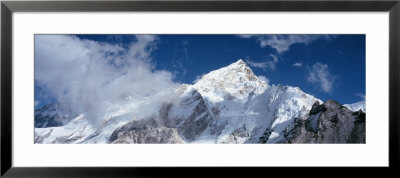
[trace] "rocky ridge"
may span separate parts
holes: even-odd
[[[296,119],[294,127],[285,133],[286,137],[286,143],[365,143],[366,141],[365,133],[366,129],[365,121],[365,113],[361,111],[354,112],[333,100],[329,100],[322,104],[318,102],[314,103],[308,118],[303,120],[301,119]]]

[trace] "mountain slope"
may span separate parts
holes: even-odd
[[[355,112],[360,110],[364,112],[366,112],[366,110],[365,101],[361,101],[356,103],[350,104],[345,104],[343,105],[352,111]]]
[[[276,86],[274,85],[270,86],[260,80],[255,76],[250,68],[241,60],[229,65],[229,66],[210,72],[193,85],[182,85],[177,91],[181,99],[180,104],[169,104],[170,109],[164,109],[163,120],[167,120],[169,124],[162,125],[171,128],[177,128],[179,133],[184,139],[186,143],[258,143],[264,132],[268,129],[273,133],[268,139],[268,143],[275,143],[284,139],[283,132],[288,126],[292,124],[295,117],[305,117],[315,101],[321,101],[303,92],[298,88],[280,85]]]
[[[35,128],[35,143],[283,143],[287,142],[288,133],[298,125],[298,120],[312,120],[316,117],[310,113],[315,102],[323,103],[322,101],[294,87],[279,85],[270,85],[258,79],[247,64],[241,60],[209,73],[205,75],[193,85],[184,84],[175,90],[176,98],[165,102],[151,116],[136,117],[142,105],[150,102],[131,93],[118,95],[126,99],[116,102],[108,101],[109,105],[102,120],[101,129],[95,128],[86,118],[85,113],[80,115],[64,126],[44,128]]]
[[[152,138],[156,137],[154,133],[149,132],[149,129],[157,132],[159,135],[158,143],[175,143],[190,142],[203,132],[214,119],[208,109],[202,96],[194,89],[188,85],[182,85],[177,91],[180,95],[177,103],[165,103],[160,109],[157,115],[154,115],[150,118],[143,119],[138,121],[133,121],[124,125],[113,132],[110,138],[109,142],[118,143],[118,140],[124,140],[124,142],[135,143],[140,143],[136,140],[142,140],[150,136]],[[133,132],[136,134],[129,134]],[[140,125],[145,125],[141,127]]]
[[[294,128],[285,134],[287,135],[286,140],[287,143],[366,143],[365,132],[365,113],[361,112],[353,112],[348,109],[340,104],[333,100],[329,100],[324,103],[320,104],[317,102],[314,104],[309,117],[305,120],[298,119]]]
[[[51,127],[62,126],[70,122],[71,118],[75,117],[77,115],[75,114],[74,114],[70,111],[64,108],[58,103],[54,103],[52,104],[46,105],[36,110],[35,111],[35,117],[34,115],[35,121],[35,128],[40,128]]]

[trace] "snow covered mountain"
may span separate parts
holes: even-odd
[[[238,61],[226,67],[211,72],[201,78],[196,84],[186,87],[190,90],[194,89],[199,92],[204,99],[206,103],[207,108],[214,119],[210,126],[202,133],[198,135],[196,141],[200,142],[225,143],[252,143],[259,142],[259,138],[263,136],[263,133],[267,130],[271,131],[269,142],[276,142],[284,138],[282,133],[292,122],[295,117],[304,117],[311,108],[312,104],[319,100],[303,92],[298,88],[279,85],[274,85],[270,86],[257,78],[247,64],[241,60]]]
[[[356,103],[350,104],[345,104],[343,105],[352,111],[355,112],[361,110],[364,112],[366,112],[365,101],[361,101]]]
[[[77,115],[73,113],[69,110],[64,107],[63,107],[58,103],[54,103],[52,104],[46,105],[36,110],[35,111],[35,128],[54,127],[58,126],[62,126],[68,123],[71,119]]]
[[[139,111],[136,106],[146,103],[146,98],[133,99],[134,94],[120,95],[128,99],[118,106],[109,107],[107,117],[101,119],[103,120],[101,129],[94,127],[85,117],[85,113],[83,113],[64,126],[43,128],[35,128],[35,143],[282,143],[286,142],[285,135],[288,131],[295,127],[296,120],[307,120],[314,103],[322,101],[302,91],[296,87],[277,85],[270,85],[258,79],[247,64],[243,60],[239,60],[233,64],[211,72],[205,75],[193,85],[184,84],[175,90],[177,98],[163,104],[152,115],[139,118],[134,113]]]

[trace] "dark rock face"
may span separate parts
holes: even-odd
[[[272,132],[268,129],[266,129],[263,134],[259,139],[258,143],[263,143],[263,144],[267,143],[267,141],[270,136]]]
[[[313,105],[308,118],[304,120],[297,120],[293,128],[285,133],[286,143],[365,143],[365,115],[362,111],[354,112],[354,113],[334,100],[327,100],[324,104],[320,104],[317,102]]]
[[[183,139],[178,135],[177,129],[173,128],[169,128],[162,126],[160,122],[154,118],[146,119],[135,121],[130,122],[119,128],[114,131],[110,137],[109,142],[112,143],[138,143],[136,144],[145,143],[183,143]]]
[[[72,114],[72,112],[62,108],[59,103],[54,103],[52,104],[46,105],[36,110],[35,111],[34,120],[34,124],[35,128],[39,128],[54,127],[62,126],[66,124],[70,121],[76,116],[78,116],[76,114]]]
[[[184,118],[183,121],[184,119],[182,126],[178,127],[179,133],[185,138],[189,140],[194,140],[196,136],[200,135],[209,125],[213,120],[213,119],[204,100],[201,95],[201,94],[196,91],[193,91],[192,94],[194,101],[192,104],[197,103],[193,110],[192,110],[190,115],[189,118]],[[187,103],[185,100],[181,103],[181,105]]]
[[[174,127],[176,126],[177,122],[174,118],[169,117],[169,113],[171,110],[173,106],[173,104],[169,103],[164,103],[159,111],[159,116],[161,120],[161,124],[164,125],[169,128]]]
[[[324,105],[320,105],[320,104],[318,101],[314,103],[310,112],[310,115],[314,115],[321,112],[326,110],[325,106]]]
[[[182,100],[178,106],[168,103],[163,104],[157,115],[152,117],[130,122],[115,130],[110,137],[109,142],[114,143],[184,143],[184,139],[191,141],[195,139],[199,135],[212,123],[213,119],[212,115],[209,111],[205,102],[201,95],[195,89],[188,98]],[[170,113],[173,107],[183,107],[194,108],[188,112],[191,114],[186,118],[177,118],[170,115]]]
[[[366,113],[362,112],[364,111],[359,110],[359,111],[353,113],[353,114],[356,118],[355,119],[355,126],[350,136],[349,142],[352,143],[365,143],[366,141],[366,134],[365,136],[366,130]]]

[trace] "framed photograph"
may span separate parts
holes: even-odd
[[[178,166],[190,171],[214,167],[224,168],[257,167],[252,173],[262,173],[267,168],[284,167],[290,169],[301,167],[350,167],[367,168],[363,173],[379,170],[393,170],[399,166],[398,108],[399,90],[398,86],[400,13],[400,1],[152,1],[2,1],[1,9],[1,174],[5,176],[55,176],[96,177],[157,176],[176,175]]]

